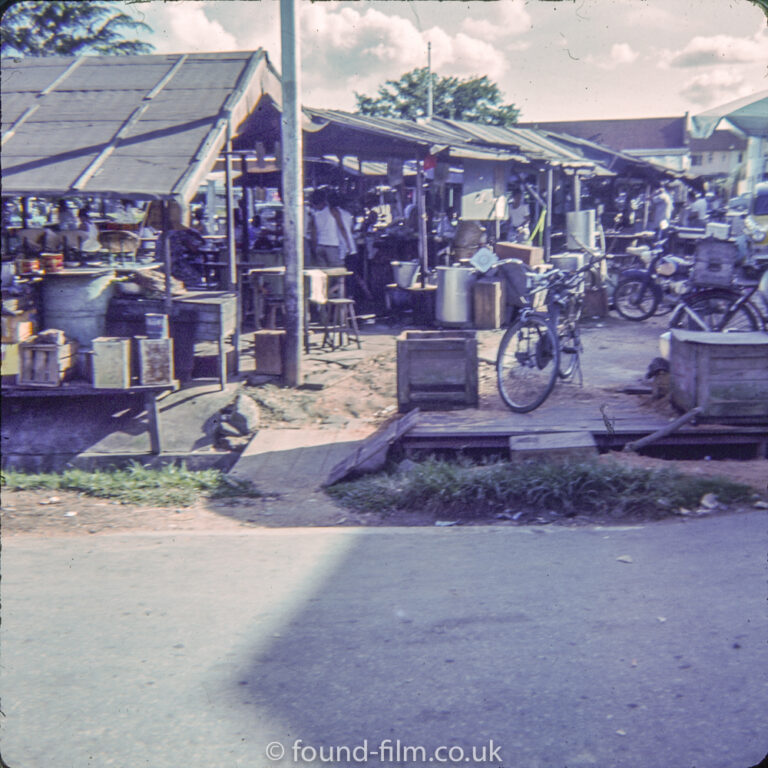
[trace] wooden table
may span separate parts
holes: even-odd
[[[216,341],[218,346],[218,377],[223,390],[227,381],[225,342],[228,336],[234,336],[235,364],[239,369],[239,325],[237,321],[237,294],[233,292],[211,291],[193,291],[173,297],[170,321],[171,326],[189,324],[192,343],[200,341]],[[119,336],[131,336],[143,333],[144,317],[146,313],[166,314],[164,299],[155,299],[124,297],[114,297],[110,303],[107,319],[110,332]]]
[[[144,406],[147,413],[151,454],[161,454],[162,448],[162,431],[157,400],[159,395],[176,390],[180,387],[177,380],[163,385],[133,386],[123,389],[112,388],[104,389],[91,387],[86,384],[65,383],[58,387],[37,388],[24,386],[2,386],[2,396],[10,398],[67,397],[92,397],[97,396],[112,397],[120,395],[142,396],[144,400]]]

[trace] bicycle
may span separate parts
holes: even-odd
[[[768,270],[765,270],[759,280],[743,284],[744,291],[733,288],[704,288],[693,292],[683,297],[674,309],[669,324],[669,328],[726,333],[759,331],[768,329]]]
[[[524,264],[516,259],[502,260],[493,266],[500,270],[507,283],[508,303],[512,309],[512,315],[499,345],[496,361],[498,389],[503,401],[512,410],[519,413],[529,412],[540,406],[551,393],[558,378],[567,379],[580,371],[580,355],[582,347],[578,323],[582,311],[584,285],[597,261],[592,257],[587,264],[572,273],[554,269],[542,273],[528,272]],[[544,292],[545,313],[534,308],[535,296]]]

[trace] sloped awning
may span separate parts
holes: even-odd
[[[768,89],[712,109],[691,117],[691,136],[696,139],[705,139],[710,137],[722,120],[726,120],[749,137],[768,138]]]
[[[228,128],[235,132],[243,125],[265,94],[280,101],[280,80],[264,51],[136,56],[54,57],[2,60],[2,193],[7,196],[99,196],[135,199],[173,199],[188,203],[215,163],[226,142]]]

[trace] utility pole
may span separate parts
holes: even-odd
[[[304,333],[304,282],[303,278],[304,254],[303,148],[301,118],[300,43],[297,19],[298,0],[280,0],[282,61],[282,87],[281,142],[284,218],[284,235],[286,326],[286,339],[284,369],[284,381],[289,386],[299,386],[302,382],[302,344]]]
[[[428,81],[427,104],[427,120],[431,120],[433,115],[433,85],[431,65],[431,42],[428,42],[428,65],[427,69]]]

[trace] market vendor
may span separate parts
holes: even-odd
[[[99,229],[90,219],[90,212],[87,207],[83,207],[79,213],[78,230],[86,233],[86,238],[81,245],[80,250],[84,252],[95,252],[101,250],[101,245],[99,239]]]
[[[342,240],[342,226],[338,211],[330,206],[325,190],[315,189],[311,195],[310,228],[314,259],[314,266],[323,267],[338,267],[343,265],[340,247]]]
[[[529,235],[531,216],[529,204],[524,199],[524,197],[520,189],[515,189],[509,203],[509,209],[507,239],[513,242],[521,242],[527,240]]]
[[[185,287],[198,286],[203,282],[202,259],[202,250],[205,246],[205,241],[201,234],[190,228],[173,230],[159,236],[156,243],[156,259],[160,262],[164,262],[165,243],[167,238],[170,244],[171,270],[172,276],[184,283]]]

